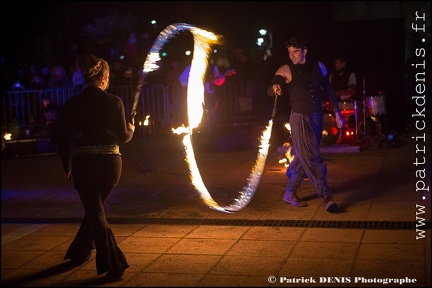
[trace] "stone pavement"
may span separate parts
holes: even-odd
[[[177,287],[232,286],[297,287],[301,286],[354,287],[380,286],[401,287],[431,287],[431,271],[430,192],[415,192],[420,179],[430,188],[430,151],[425,157],[427,164],[417,166],[413,164],[420,155],[415,153],[413,132],[399,136],[400,147],[370,147],[359,152],[324,150],[322,155],[328,166],[328,182],[340,208],[338,213],[327,213],[310,182],[306,179],[298,196],[309,203],[307,207],[297,208],[285,203],[282,198],[287,180],[284,166],[278,163],[278,155],[272,147],[260,183],[250,203],[244,209],[230,214],[210,209],[202,200],[190,181],[188,167],[184,160],[183,146],[178,135],[139,138],[121,146],[124,167],[121,182],[106,202],[106,213],[119,244],[131,265],[120,282],[109,283],[95,272],[95,254],[82,266],[74,267],[62,259],[79,226],[83,212],[78,196],[69,181],[65,179],[58,156],[54,155],[2,159],[1,209],[2,226],[2,287],[17,287],[110,286],[117,287],[164,286]],[[228,205],[236,198],[245,185],[257,155],[257,147],[235,151],[209,151],[202,145],[197,145],[196,157],[204,182],[215,201],[222,205]],[[415,171],[424,168],[427,175],[424,179],[417,178]],[[430,132],[426,146],[430,147]]]

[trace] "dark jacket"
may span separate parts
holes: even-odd
[[[62,159],[63,167],[66,172],[70,171],[71,155],[70,149],[71,145],[75,147],[93,145],[116,145],[129,142],[133,136],[133,131],[128,129],[123,102],[119,97],[108,93],[96,87],[87,87],[80,94],[69,99],[64,106],[63,115],[61,123],[59,147],[59,153]]]

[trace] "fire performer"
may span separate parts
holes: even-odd
[[[135,129],[134,125],[126,121],[124,105],[119,97],[106,92],[109,85],[109,64],[104,60],[91,55],[80,57],[77,61],[77,66],[82,72],[85,82],[83,91],[66,102],[61,123],[61,133],[59,145],[59,152],[66,177],[73,182],[85,211],[84,218],[74,239],[67,250],[64,260],[70,259],[74,265],[80,265],[89,260],[92,254],[92,250],[96,249],[96,260],[97,276],[106,273],[106,279],[110,281],[116,281],[121,279],[125,270],[129,266],[123,253],[116,243],[115,237],[107,221],[104,209],[105,200],[117,185],[121,176],[122,160],[119,150],[119,144],[128,142],[132,139]]]
[[[305,207],[307,203],[299,199],[297,194],[303,180],[308,177],[317,189],[318,196],[323,197],[325,209],[329,212],[336,212],[338,207],[333,198],[326,180],[327,166],[320,155],[320,145],[323,127],[322,90],[327,94],[336,116],[337,127],[342,128],[344,121],[340,113],[336,96],[334,90],[329,81],[327,70],[323,63],[311,58],[307,58],[307,46],[302,36],[293,36],[286,42],[286,46],[290,61],[278,68],[268,90],[268,96],[278,96],[282,94],[283,85],[287,85],[285,90],[289,97],[291,105],[290,123],[293,145],[295,152],[294,158],[287,169],[286,174],[290,179],[287,185],[283,200],[296,207]]]

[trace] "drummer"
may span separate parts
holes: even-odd
[[[357,94],[356,87],[356,77],[355,73],[348,68],[347,65],[346,59],[342,57],[338,57],[335,61],[334,66],[334,70],[329,76],[330,81],[334,89],[336,94],[342,101],[346,101],[354,95]]]

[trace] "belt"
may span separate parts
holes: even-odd
[[[314,112],[311,114],[310,115],[306,114],[299,113],[292,111],[290,112],[293,114],[295,114],[299,116],[308,117],[315,115],[319,115],[317,116],[324,114],[323,111],[318,112]]]
[[[91,145],[87,146],[81,146],[75,147],[74,155],[121,155],[119,150],[119,146],[117,145]]]

